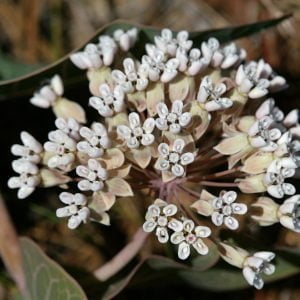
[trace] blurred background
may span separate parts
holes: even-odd
[[[202,31],[208,29],[239,25],[280,16],[287,13],[293,13],[293,17],[276,28],[237,42],[246,48],[250,58],[262,57],[272,65],[276,71],[285,76],[291,87],[281,95],[279,104],[285,111],[300,106],[299,86],[300,82],[300,0],[155,0],[62,0],[0,0],[0,79],[5,80],[28,72],[55,61],[83,44],[102,26],[116,19],[122,19],[162,28],[167,27],[176,30]],[[49,191],[45,197],[45,191],[37,191],[30,199],[23,201],[15,200],[15,192],[8,191],[6,184],[7,180],[12,174],[10,167],[11,158],[9,152],[10,145],[19,140],[19,131],[26,129],[45,142],[47,132],[45,128],[51,128],[54,119],[51,114],[28,105],[28,101],[13,100],[9,103],[1,103],[1,111],[7,112],[8,117],[0,119],[1,142],[0,187],[13,220],[19,234],[29,236],[33,239],[53,258],[77,279],[91,299],[99,299],[100,285],[88,274],[115,254],[132,234],[140,220],[121,218],[125,214],[134,215],[134,207],[129,199],[113,216],[121,221],[110,228],[103,228],[92,224],[75,232],[68,230],[65,222],[57,219],[54,212],[58,204],[56,191]],[[300,299],[300,289],[297,283],[298,278],[293,278],[269,286],[263,291],[248,290],[221,294],[196,290],[182,286],[167,286],[158,290],[142,288],[132,288],[124,291],[117,299],[162,299],[168,296],[174,299],[242,299]],[[0,271],[0,299],[11,299],[14,286],[2,265]],[[280,236],[280,242],[285,245],[300,246],[300,238],[292,233],[285,233]],[[81,95],[88,95],[88,90],[80,90]],[[71,91],[68,98],[76,100]],[[78,96],[78,91],[73,91],[74,95]]]

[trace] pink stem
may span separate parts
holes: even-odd
[[[206,186],[221,187],[238,187],[238,183],[226,182],[221,182],[205,181],[201,181],[199,184]]]
[[[203,176],[203,179],[207,180],[208,179],[216,178],[225,176],[230,175],[232,174],[240,171],[240,167],[239,167],[219,172],[212,174],[208,174],[210,175]]]
[[[97,279],[101,281],[105,281],[117,273],[135,257],[144,244],[145,241],[149,234],[150,233],[145,233],[141,227],[134,235],[132,241],[127,244],[120,252],[109,261],[99,268],[93,272]]]

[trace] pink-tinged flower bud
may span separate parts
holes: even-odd
[[[279,206],[278,204],[274,202],[271,198],[265,197],[260,197],[256,202],[251,205],[251,208],[250,212],[251,214],[251,218],[258,222],[261,226],[268,226],[273,224],[279,222],[278,212]]]
[[[223,259],[228,263],[239,268],[243,268],[244,262],[247,257],[248,257],[249,253],[245,250],[239,247],[230,245],[226,243],[221,242],[218,246],[219,253],[222,258]]]
[[[267,188],[264,184],[264,174],[261,174],[257,175],[251,176],[241,180],[238,185],[241,191],[245,193],[257,193],[264,192],[268,189]]]

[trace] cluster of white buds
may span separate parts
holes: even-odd
[[[147,72],[145,68],[141,65],[137,66],[134,61],[134,60],[130,58],[126,58],[123,62],[124,72],[123,72],[119,70],[113,70],[112,73],[112,78],[116,85],[120,87],[125,93],[131,93],[136,90],[141,91],[145,89],[148,85],[149,81],[147,77]]]
[[[201,103],[205,103],[205,109],[208,111],[214,111],[228,108],[232,106],[233,105],[233,101],[226,97],[222,97],[222,95],[226,93],[227,89],[226,85],[223,83],[219,83],[215,85],[213,84],[212,80],[209,76],[205,76],[202,80],[199,89],[197,97],[197,100]]]
[[[262,59],[257,62],[253,61],[250,62],[245,65],[240,65],[237,71],[235,80],[240,92],[248,94],[249,98],[255,99],[260,98],[268,94],[269,91],[273,91],[272,92],[280,90],[286,86],[286,82],[284,78],[275,74],[271,66]]]
[[[108,66],[112,64],[119,47],[124,51],[128,51],[134,44],[137,38],[137,33],[138,33],[136,28],[133,28],[125,32],[122,30],[115,30],[113,38],[107,35],[103,35],[99,37],[99,43],[95,44],[91,43],[86,46],[84,50],[71,54],[70,59],[78,68],[83,69],[98,69],[103,66]]]
[[[68,223],[68,227],[71,229],[75,229],[82,223],[86,223],[90,214],[90,211],[88,207],[86,207],[87,203],[87,199],[84,195],[80,193],[72,194],[68,192],[62,192],[59,196],[60,201],[66,205],[65,207],[56,209],[56,213],[57,217],[69,217]]]
[[[55,126],[60,130],[67,134],[70,138],[72,138],[77,141],[80,140],[79,129],[80,131],[81,126],[75,119],[71,118],[63,119],[65,118],[57,118],[55,121]]]
[[[58,130],[52,131],[48,135],[49,140],[44,145],[44,150],[52,154],[47,163],[50,168],[58,168],[65,167],[74,162],[75,158],[76,145],[77,145],[76,141],[65,132],[59,129]]]
[[[270,195],[276,198],[282,198],[286,195],[293,195],[296,191],[295,187],[291,184],[285,182],[285,179],[293,177],[295,174],[295,170],[296,166],[288,159],[277,159],[272,162],[268,168],[265,176],[264,181],[267,186],[267,190]]]
[[[220,254],[225,261],[232,265],[242,269],[243,274],[245,278],[249,285],[253,286],[257,289],[263,289],[264,282],[261,276],[262,274],[269,275],[273,274],[275,271],[275,266],[270,263],[275,257],[275,255],[273,252],[265,251],[260,251],[255,253],[251,255],[245,250],[241,248],[236,246],[232,246],[226,243],[219,243],[220,250]]]
[[[274,121],[270,116],[265,116],[260,119],[259,119],[249,128],[248,133],[250,140],[251,146],[255,147],[256,148],[260,148],[262,151],[271,152],[275,151],[277,148],[277,142],[281,136],[281,131],[277,128],[270,128]]]
[[[8,182],[8,186],[13,189],[16,188],[18,189],[18,198],[23,199],[30,195],[34,191],[36,187],[40,182],[39,167],[38,165],[41,160],[41,154],[43,150],[42,145],[32,136],[28,132],[23,131],[20,136],[22,141],[23,145],[16,144],[11,147],[11,151],[13,155],[21,157],[20,158],[12,162],[12,167],[15,172],[19,174],[19,176],[15,176],[10,178]]]
[[[144,146],[149,146],[154,142],[155,138],[153,134],[153,131],[155,127],[155,122],[153,118],[147,118],[142,125],[138,114],[133,112],[128,115],[129,126],[125,125],[119,125],[117,128],[117,132],[120,137],[125,140],[128,147],[134,149],[139,148],[141,144]]]
[[[50,82],[46,84],[36,92],[34,94],[30,101],[32,104],[41,108],[48,108],[52,106],[57,100],[59,98],[63,95],[64,91],[64,89],[62,81],[60,75],[56,75],[52,78],[51,78]]]
[[[184,140],[180,139],[176,139],[171,147],[166,143],[161,143],[158,147],[158,151],[160,155],[157,161],[156,160],[155,168],[161,171],[170,171],[174,176],[179,177],[183,176],[185,173],[185,167],[193,162],[195,157],[193,153],[189,152],[182,153],[184,149],[185,145]]]
[[[187,259],[190,255],[191,251],[191,246],[196,250],[198,254],[203,255],[208,254],[209,250],[207,246],[202,239],[210,236],[211,232],[210,228],[206,226],[195,226],[195,223],[190,219],[184,218],[182,224],[182,230],[178,232],[173,233],[170,238],[171,243],[178,245],[178,257],[183,260]]]
[[[97,44],[88,44],[85,49],[70,56],[71,61],[78,67],[87,71],[91,95],[87,97],[89,106],[98,111],[97,119],[87,122],[83,108],[78,104],[62,97],[64,89],[60,77],[55,76],[30,99],[31,103],[44,108],[52,108],[57,118],[55,124],[57,128],[49,133],[44,147],[26,132],[21,132],[22,145],[13,145],[12,154],[22,157],[12,162],[13,168],[20,176],[10,178],[8,184],[10,188],[18,188],[18,198],[24,198],[33,192],[36,186],[58,186],[67,190],[70,184],[76,183],[80,193],[62,192],[59,197],[66,206],[57,210],[57,217],[69,217],[68,227],[72,229],[91,220],[106,225],[110,224],[109,210],[113,209],[118,197],[152,197],[156,200],[147,209],[143,230],[148,233],[155,232],[159,242],[178,245],[178,257],[182,260],[189,259],[193,248],[200,255],[207,255],[211,247],[218,245],[220,256],[229,263],[241,269],[248,283],[259,289],[263,286],[262,273],[271,274],[275,269],[270,262],[274,257],[273,252],[257,252],[252,255],[246,250],[220,242],[223,231],[236,230],[237,234],[243,234],[249,226],[248,212],[257,225],[266,226],[278,223],[295,232],[300,232],[300,205],[299,194],[279,203],[285,195],[292,196],[297,192],[295,186],[287,181],[295,175],[300,164],[300,123],[298,110],[293,110],[286,115],[275,105],[275,100],[266,96],[285,87],[286,82],[284,78],[275,74],[270,65],[262,60],[246,62],[246,51],[232,43],[222,46],[216,38],[211,37],[197,48],[185,30],[174,34],[170,29],[163,29],[161,35],[153,37],[153,44],[146,44],[140,60],[128,52],[138,37],[136,27],[128,30],[118,29],[111,35],[101,35]],[[262,196],[267,191],[271,198]],[[210,187],[215,192],[217,196],[210,193]]]
[[[80,136],[84,139],[77,143],[77,147],[78,151],[85,153],[90,157],[93,158],[97,158],[102,156],[104,152],[104,149],[108,148],[110,144],[110,140],[108,136],[108,133],[104,125],[100,123],[96,122],[91,125],[91,129],[87,127],[81,127],[79,132]]]
[[[167,131],[168,130],[174,134],[178,134],[181,130],[189,125],[192,119],[191,114],[188,112],[183,112],[183,102],[179,100],[177,100],[172,103],[172,105],[170,113],[166,104],[161,102],[156,105],[156,110],[158,114],[159,118],[156,118],[155,123],[157,128],[163,131]]]
[[[153,204],[148,207],[147,212],[145,217],[146,221],[143,225],[144,232],[151,232],[156,231],[156,235],[160,243],[165,243],[169,241],[169,237],[168,228],[176,232],[180,232],[183,228],[182,223],[174,217],[178,213],[178,208],[173,204],[168,204],[164,201],[160,199],[156,199]]]
[[[200,214],[206,216],[211,216],[212,221],[216,226],[220,226],[224,224],[228,229],[235,230],[239,228],[239,223],[237,219],[232,215],[243,215],[247,213],[247,205],[243,203],[236,203],[237,195],[236,191],[221,191],[219,197],[217,197],[209,193],[205,190],[203,190],[199,200],[193,203],[192,207]]]
[[[94,96],[89,99],[89,104],[98,111],[99,114],[104,117],[112,117],[115,113],[119,113],[123,110],[125,105],[124,98],[124,93],[121,87],[120,86],[116,86],[112,92],[108,84],[104,84],[100,85],[99,89],[100,97]]]
[[[200,49],[194,48],[192,49],[188,52],[182,48],[178,48],[176,52],[176,57],[179,61],[179,65],[178,69],[180,72],[184,72],[189,76],[194,76],[196,75],[207,67],[209,61],[203,57],[201,57],[201,53]]]
[[[161,35],[160,36],[156,36],[155,35],[154,40],[156,47],[160,50],[165,54],[174,57],[178,48],[187,51],[192,47],[193,43],[192,41],[188,39],[189,35],[187,31],[182,31],[178,32],[176,38],[173,37],[173,32],[169,29],[166,28],[161,31]]]
[[[243,274],[248,283],[258,289],[262,289],[262,288],[264,284],[261,274],[272,275],[275,271],[275,266],[269,262],[275,258],[275,254],[272,252],[262,251],[264,252],[257,252],[250,256],[245,259],[243,269]]]
[[[137,28],[132,28],[126,31],[125,31],[121,29],[117,29],[114,33],[113,36],[115,40],[123,51],[127,51],[134,46],[135,43],[137,39],[138,32]]]
[[[253,210],[252,211],[251,217],[256,221],[262,226],[269,226],[279,222],[281,223],[281,225],[291,230],[296,232],[300,232],[300,195],[295,195],[285,200],[280,206],[270,198],[266,197],[261,197],[254,203],[252,205]]]
[[[104,181],[108,178],[107,170],[103,168],[101,164],[97,160],[93,159],[89,159],[88,162],[87,166],[85,166],[81,165],[77,166],[76,171],[77,175],[83,178],[78,183],[78,188],[82,191],[91,191],[96,192],[103,189],[104,185]]]
[[[191,220],[186,218],[176,219],[175,216],[178,212],[178,208],[174,204],[170,204],[160,199],[156,199],[154,203],[148,207],[145,218],[146,220],[143,226],[144,232],[152,232],[155,230],[157,237],[160,243],[167,243],[170,239],[170,243],[178,245],[178,257],[183,260],[187,259],[190,255],[191,252],[190,247],[192,246],[199,254],[204,255],[208,254],[209,249],[203,241],[202,238],[207,238],[211,234],[211,230],[205,226],[195,226],[195,223]],[[170,236],[169,230],[174,231]]]
[[[208,42],[203,42],[201,46],[201,50],[203,54],[203,56],[206,60],[212,67],[216,68],[218,67],[222,69],[228,69],[235,66],[239,65],[246,57],[246,51],[243,49],[236,46],[236,44],[232,43],[222,48],[221,49],[219,41],[215,38],[209,38]]]

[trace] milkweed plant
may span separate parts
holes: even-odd
[[[131,54],[130,49],[134,48],[138,38],[138,28],[132,28],[128,30],[116,29],[112,35],[100,35],[98,43],[89,43],[83,50],[70,55],[70,59],[75,66],[87,74],[90,94],[86,96],[88,109],[95,110],[98,114],[97,118],[87,121],[84,109],[77,103],[65,98],[63,81],[59,75],[55,75],[32,96],[29,103],[44,109],[52,109],[56,117],[52,130],[48,134],[48,139],[43,145],[25,130],[20,135],[21,143],[12,145],[11,151],[17,158],[12,163],[12,168],[18,174],[8,180],[8,187],[17,190],[17,198],[24,199],[31,195],[36,188],[61,187],[62,191],[58,196],[60,204],[56,211],[57,218],[67,218],[67,226],[72,230],[92,221],[108,226],[111,222],[109,214],[121,197],[130,197],[138,193],[146,196],[139,199],[143,212],[144,221],[136,236],[143,241],[150,235],[156,236],[157,243],[169,244],[177,253],[179,260],[188,260],[191,255],[207,255],[212,244],[216,245],[220,256],[226,262],[240,269],[246,281],[259,290],[264,286],[262,275],[269,275],[275,272],[276,263],[271,263],[276,254],[266,249],[255,251],[241,248],[230,240],[223,240],[221,233],[224,229],[241,235],[250,226],[269,226],[278,223],[292,231],[300,232],[300,197],[290,179],[295,175],[300,164],[300,135],[299,114],[296,108],[285,115],[276,104],[272,94],[287,87],[286,79],[275,73],[270,65],[262,59],[249,61],[245,50],[232,43],[222,46],[218,40],[212,37],[201,43],[200,47],[194,47],[187,31],[173,32],[169,29],[164,29],[151,42],[144,45],[144,53],[139,60]]]

